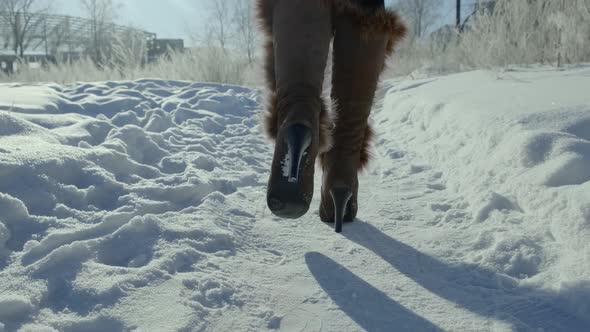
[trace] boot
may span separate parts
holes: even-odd
[[[321,98],[324,75],[332,32],[332,6],[325,1],[307,0],[259,0],[258,4],[259,14],[268,39],[266,47],[266,71],[268,87],[270,91],[270,103],[266,117],[266,132],[275,142],[275,146],[270,177],[267,190],[267,203],[270,209],[275,215],[286,218],[299,218],[307,212],[313,195],[315,161],[318,154],[327,144],[327,114],[325,105]]]
[[[335,112],[335,124],[332,134],[333,143],[331,149],[320,156],[323,174],[320,209],[320,219],[325,222],[335,222],[336,233],[341,231],[343,222],[353,221],[358,212],[358,172],[368,164],[371,133],[368,121],[379,77],[384,68],[386,58],[397,41],[403,37],[406,30],[396,13],[384,9],[382,5],[367,7],[361,7],[348,0],[335,0],[334,28],[332,89],[331,94]]]

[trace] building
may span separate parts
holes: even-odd
[[[134,47],[141,50],[135,53],[145,62],[149,56],[152,60],[166,53],[168,49],[181,50],[185,47],[183,40],[175,39],[166,39],[158,40],[155,33],[116,24],[108,24],[101,29],[100,41],[96,41],[95,27],[93,21],[85,18],[62,15],[32,13],[27,16],[34,23],[26,33],[24,55],[17,59],[13,50],[12,29],[10,22],[10,13],[0,11],[0,70],[6,73],[12,73],[18,69],[18,64],[31,62],[31,66],[37,66],[56,61],[75,61],[85,57],[97,54],[110,54],[114,38],[121,40],[137,40],[137,43],[128,43]]]
[[[183,52],[185,48],[184,47],[184,39],[160,39],[156,38],[148,41],[148,62],[152,62],[162,57],[170,55],[171,52]]]
[[[37,68],[45,66],[52,63],[55,64],[56,60],[54,56],[49,55],[42,53],[34,53],[30,52],[26,53],[21,57],[17,57],[14,53],[0,52],[0,69],[3,73],[7,74],[11,74],[18,70],[19,66],[24,64],[30,68]]]

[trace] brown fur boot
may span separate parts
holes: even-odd
[[[333,58],[332,90],[331,95],[335,108],[335,126],[332,133],[333,144],[330,150],[320,156],[323,170],[322,194],[320,208],[320,219],[325,222],[336,222],[336,231],[341,232],[342,221],[352,221],[356,216],[358,208],[357,196],[359,184],[357,174],[368,163],[369,155],[368,149],[371,136],[371,130],[368,121],[379,76],[384,68],[386,56],[390,53],[394,46],[405,34],[405,27],[395,12],[389,11],[383,8],[362,8],[348,0],[335,0]]]
[[[270,101],[266,118],[266,129],[269,136],[276,141],[270,177],[267,190],[267,203],[271,211],[278,216],[288,218],[298,218],[307,212],[313,195],[315,158],[327,144],[326,124],[327,120],[326,108],[321,98],[324,74],[332,32],[332,6],[324,0],[258,0],[259,15],[267,35],[266,67]]]

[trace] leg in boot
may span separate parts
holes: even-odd
[[[396,14],[381,7],[363,8],[348,0],[335,0],[335,11],[334,20],[335,32],[333,48],[334,55],[333,64],[332,91],[331,97],[336,106],[335,126],[332,133],[333,144],[330,150],[320,156],[323,170],[322,195],[320,209],[320,216],[323,222],[336,222],[337,232],[342,221],[352,221],[356,216],[358,208],[357,196],[358,190],[358,172],[368,163],[368,149],[371,133],[368,121],[379,76],[384,67],[386,56],[393,46],[405,34],[405,28]],[[335,196],[335,192],[341,193]]]
[[[326,140],[322,122],[326,118],[325,107],[321,98],[324,75],[330,40],[332,35],[331,8],[325,1],[297,0],[260,0],[258,4],[261,18],[269,39],[267,43],[267,78],[271,96],[266,121],[267,134],[276,141],[267,193],[267,202],[271,211],[278,216],[289,218],[298,218],[307,212],[313,195],[314,165],[316,157]]]

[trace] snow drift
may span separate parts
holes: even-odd
[[[525,69],[501,72],[479,71],[423,80],[386,81],[372,119],[377,133],[374,162],[361,180],[359,221],[345,226],[342,237],[320,222],[317,214],[318,192],[314,198],[312,212],[297,221],[276,219],[265,208],[265,188],[272,151],[259,130],[260,93],[240,86],[156,80],[75,84],[0,85],[0,331],[272,331],[390,331],[394,326],[404,331],[511,331],[515,330],[580,331],[590,324],[590,241],[590,124],[590,69],[583,67],[567,70]]]
[[[587,91],[590,81],[590,69],[584,67],[570,70],[552,70],[534,69],[497,72],[478,71],[419,81],[395,83],[386,96],[384,109],[375,120],[389,127],[382,137],[394,137],[409,149],[415,151],[444,174],[444,185],[454,197],[441,208],[432,207],[443,212],[433,222],[436,226],[461,228],[468,234],[464,238],[462,260],[507,275],[516,284],[542,288],[559,294],[563,304],[586,319],[590,317],[588,278],[590,271],[590,243],[590,96]],[[457,218],[457,211],[469,213]]]

